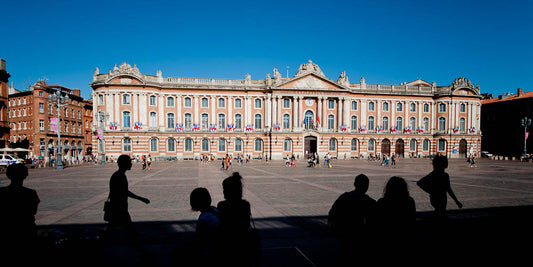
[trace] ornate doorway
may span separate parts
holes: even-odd
[[[395,154],[399,157],[403,158],[404,156],[404,141],[402,139],[398,139],[396,142],[396,145],[395,150],[396,150]]]
[[[314,153],[317,152],[317,137],[313,136],[306,136],[304,139],[304,152],[308,153],[306,155],[306,156],[310,154],[310,153]]]

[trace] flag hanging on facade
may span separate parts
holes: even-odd
[[[200,129],[199,125],[195,123],[194,125],[193,123],[193,127],[192,130],[195,131],[199,131]]]
[[[58,119],[56,118],[50,118],[50,126],[53,132],[54,131],[56,134],[58,130]]]
[[[180,132],[183,131],[183,124],[178,123],[177,122],[176,127],[175,129]]]
[[[142,130],[142,123],[140,122],[135,122],[134,125],[134,129],[137,130]]]
[[[252,124],[248,124],[247,126],[246,124],[246,131],[253,131],[253,125]]]
[[[321,124],[320,118],[321,117],[317,116],[317,123],[320,124]]]
[[[118,126],[116,122],[110,122],[110,127],[109,125],[110,130],[117,130],[118,128]]]

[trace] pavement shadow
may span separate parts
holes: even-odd
[[[449,262],[454,263],[504,263],[512,265],[527,259],[533,234],[533,206],[518,206],[475,209],[453,210],[449,212],[449,220],[445,223],[437,223],[431,212],[418,212],[416,225],[406,240],[402,240],[400,245],[391,248],[385,245],[389,241],[380,237],[376,239],[370,253],[361,256],[354,250],[354,262],[366,261],[376,263],[387,261],[398,263],[402,261],[417,265],[424,265]],[[103,242],[102,235],[106,224],[76,224],[39,226],[39,236],[35,258],[41,264],[67,265],[130,266],[183,266],[175,256],[175,252],[192,238],[195,230],[195,221],[156,221],[134,223],[147,254],[139,255],[132,244],[117,242]],[[254,218],[256,226],[260,234],[263,250],[262,266],[328,266],[343,265],[337,261],[338,244],[327,226],[327,216],[306,216],[304,217],[288,217]]]

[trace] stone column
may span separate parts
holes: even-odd
[[[193,122],[193,124],[199,124],[200,119],[199,116],[199,99],[198,95],[195,95],[193,96],[194,100],[194,104],[193,102],[194,107]]]

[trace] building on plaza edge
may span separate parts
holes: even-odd
[[[329,153],[338,158],[351,158],[379,154],[395,154],[401,157],[424,157],[440,153],[453,157],[464,157],[469,154],[479,154],[480,148],[479,118],[481,97],[479,88],[463,77],[457,78],[448,86],[438,86],[420,79],[399,85],[369,84],[362,77],[358,83],[351,83],[344,71],[337,80],[328,79],[317,65],[310,60],[302,65],[292,78],[283,78],[276,68],[262,80],[252,80],[250,75],[245,75],[245,79],[226,79],[163,77],[161,70],[155,75],[142,74],[137,67],[124,63],[103,74],[96,67],[91,85],[93,89],[93,153],[116,157],[121,154],[140,155],[151,155],[156,158],[194,159],[201,155],[213,154],[218,158],[226,154],[278,159],[291,154],[302,156],[315,151],[321,156]]]

